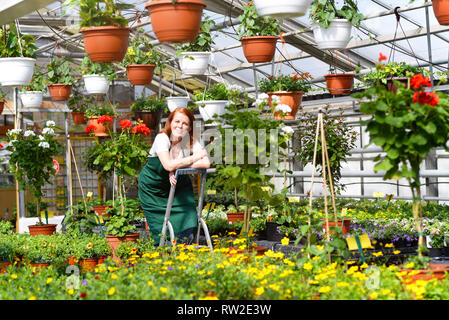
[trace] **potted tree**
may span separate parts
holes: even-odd
[[[87,119],[85,113],[89,106],[90,105],[94,104],[94,100],[93,100],[92,96],[85,96],[80,93],[78,88],[74,88],[73,92],[72,92],[68,101],[68,106],[71,111],[73,122],[77,125],[82,125],[87,124]]]
[[[312,78],[309,73],[303,73],[299,75],[296,74],[292,76],[279,74],[278,76],[270,76],[259,81],[259,86],[260,90],[268,95],[268,102],[275,116],[275,119],[285,119],[290,120],[295,119],[295,116],[301,104],[302,100],[303,94],[308,92],[311,88],[309,81]],[[273,99],[276,99],[278,110],[275,110],[272,103]],[[284,106],[288,106],[291,110],[281,110]],[[287,113],[284,115],[280,115],[281,112]]]
[[[88,56],[84,57],[80,66],[81,67],[85,88],[88,94],[107,94],[109,89],[110,82],[117,79],[116,71],[113,65],[109,63],[104,63],[92,62]]]
[[[42,131],[38,133],[31,130],[12,129],[8,131],[7,135],[9,143],[7,150],[11,151],[9,163],[10,165],[10,172],[13,173],[19,184],[21,190],[28,189],[32,192],[36,205],[36,210],[39,221],[37,225],[33,226],[29,226],[30,234],[34,235],[37,232],[45,232],[48,228],[52,234],[56,229],[56,224],[44,224],[41,219],[39,210],[41,201],[43,194],[42,188],[45,183],[49,183],[51,177],[55,175],[55,170],[53,166],[53,158],[61,153],[62,147],[55,138],[54,129],[55,123],[52,121],[48,121]]]
[[[95,1],[87,0],[67,0],[64,5],[74,6],[78,7],[81,20],[80,24],[81,28],[79,32],[83,35],[83,39],[86,52],[92,62],[118,62],[122,61],[126,53],[128,45],[130,30],[128,26],[128,20],[122,16],[121,11],[124,10],[132,9],[135,5],[114,0],[99,0]]]
[[[34,36],[19,34],[17,27],[13,22],[12,24],[2,26],[0,30],[0,82],[2,86],[25,86],[29,85],[33,74],[35,62],[36,62],[34,49],[35,51],[36,49]]]
[[[41,107],[43,98],[43,92],[47,90],[44,81],[44,74],[40,72],[37,66],[35,66],[34,74],[29,85],[21,88],[20,98],[24,107],[33,108],[37,108]]]
[[[135,101],[130,107],[131,111],[133,111],[137,119],[141,119],[146,126],[152,130],[156,129],[156,128],[159,123],[161,117],[162,111],[166,104],[165,99],[160,99],[156,96],[145,97],[142,93],[142,96]]]
[[[50,95],[53,101],[64,101],[68,100],[70,95],[72,91],[72,86],[75,81],[74,77],[71,73],[72,69],[69,64],[70,59],[64,57],[53,57],[50,62],[47,66],[48,69],[46,82],[47,82],[48,87]]]
[[[280,0],[276,1],[268,0],[253,0],[255,6],[259,15],[262,16],[268,16],[274,18],[297,17],[304,16],[312,1],[313,0]]]
[[[113,120],[116,115],[115,108],[116,110],[116,105],[112,104],[108,101],[109,102],[102,102],[98,101],[88,106],[85,112],[85,116],[88,118],[89,124],[85,129],[85,133],[93,132],[97,136],[104,137],[109,135],[109,133],[112,129],[112,124]]]
[[[256,8],[251,1],[247,5],[243,6],[243,13],[238,18],[241,22],[238,28],[238,34],[243,48],[244,54],[248,62],[252,63],[271,62],[275,53],[277,40],[279,39],[280,29],[279,21],[275,19],[258,16]]]
[[[182,72],[187,75],[204,75],[208,69],[211,53],[212,46],[214,43],[211,33],[211,26],[216,24],[214,21],[209,19],[207,16],[203,15],[203,17],[199,34],[193,42],[179,46],[178,44],[176,55],[179,56],[179,64]]]
[[[328,49],[345,49],[350,39],[352,26],[353,25],[357,27],[360,25],[360,21],[364,19],[364,15],[359,12],[356,0],[343,0],[341,5],[338,9],[335,0],[324,1],[322,0],[314,0],[310,7],[310,18],[313,25],[312,27],[315,40],[319,49],[327,50]]]
[[[153,29],[153,31],[160,42],[173,43],[184,43],[193,42],[196,38],[200,29],[201,21],[203,10],[207,5],[201,0],[149,0],[145,6],[149,13]]]
[[[153,78],[154,72],[158,72],[165,60],[165,57],[157,50],[152,46],[143,29],[138,29],[136,34],[131,39],[131,41],[122,64],[126,68],[128,79],[132,85],[146,85],[151,83]]]

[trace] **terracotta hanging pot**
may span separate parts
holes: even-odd
[[[440,25],[449,25],[449,0],[432,0],[432,3],[434,14]]]
[[[153,78],[154,70],[156,66],[155,64],[136,64],[132,65],[128,65],[127,69],[127,73],[128,79],[132,85],[147,85],[151,83]]]
[[[161,110],[153,112],[154,111],[136,111],[135,114],[137,119],[141,119],[143,122],[149,129],[154,130],[156,129],[160,121],[161,115]]]
[[[96,27],[91,27],[80,29],[80,33],[83,35],[85,50],[92,62],[118,62],[122,61],[126,53],[128,47],[129,41],[130,28],[126,26],[121,27],[115,26],[94,26]]]
[[[31,236],[44,235],[51,235],[55,233],[57,225],[55,224],[45,224],[41,225],[32,225],[28,226],[29,230]]]
[[[87,124],[87,120],[84,112],[72,112],[72,116],[74,124],[78,125],[82,125]]]
[[[276,48],[276,43],[279,38],[278,36],[255,36],[253,37],[244,37],[240,39],[244,53],[244,54],[248,62],[253,63],[261,63],[268,62],[272,61],[275,54]]]
[[[60,84],[54,84],[48,86],[49,92],[52,100],[55,101],[64,101],[69,100],[70,95],[72,92],[72,85]]]
[[[200,29],[203,10],[206,6],[204,2],[199,0],[178,0],[174,4],[172,0],[160,0],[156,1],[148,1],[145,7],[149,12],[153,31],[160,42],[173,43],[186,43],[193,42],[197,37]]]
[[[331,95],[349,94],[351,91],[353,86],[355,74],[326,74],[328,75],[324,75],[324,76],[326,80],[326,84],[329,91]]]
[[[1,115],[4,109],[4,105],[5,103],[6,102],[2,101],[0,103],[0,115]]]
[[[286,91],[277,91],[275,92],[267,92],[268,96],[269,96],[268,101],[270,108],[272,108],[272,96],[275,95],[279,97],[280,101],[277,105],[281,104],[288,105],[292,110],[286,115],[282,117],[280,116],[280,112],[275,112],[275,120],[294,120],[297,112],[301,104],[304,91],[292,91],[294,92]]]
[[[101,136],[106,137],[104,136],[109,136],[109,131],[112,131],[112,123],[110,122],[100,123],[99,124],[97,120],[101,117],[96,116],[94,117],[88,117],[89,123],[89,125],[91,125],[95,126],[95,129],[93,131],[96,137],[97,136]]]

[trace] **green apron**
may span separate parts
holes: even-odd
[[[171,185],[169,181],[169,172],[165,170],[157,156],[148,158],[148,162],[140,173],[138,182],[139,188],[138,192],[142,208],[152,237],[155,241],[158,246],[166,209]],[[180,233],[189,228],[196,228],[198,224],[197,217],[197,212],[191,179],[188,175],[179,175],[177,181],[176,188],[169,220],[173,227],[175,236]],[[169,236],[168,229],[166,235]]]

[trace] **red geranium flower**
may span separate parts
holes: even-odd
[[[381,53],[379,53],[379,57],[378,60],[379,62],[385,60],[387,60],[387,57]]]
[[[119,125],[123,128],[121,129],[130,128],[132,126],[132,122],[130,120],[126,119],[125,120],[121,120],[119,123]]]
[[[85,298],[87,295],[87,293],[83,292],[80,294],[80,298]]]
[[[99,118],[98,118],[97,122],[100,124],[102,124],[106,122],[113,122],[113,120],[112,116],[107,115],[103,115]]]
[[[431,77],[425,77],[421,74],[417,74],[410,79],[410,84],[412,88],[412,89],[417,90],[421,88],[423,86],[431,87],[430,78]]]
[[[85,128],[84,132],[85,130],[85,133],[89,133],[90,131],[94,131],[98,128],[97,127],[93,125],[89,125]]]
[[[4,147],[1,143],[0,145],[0,149],[2,149]]]
[[[139,123],[137,126],[136,124],[132,130],[133,135],[134,134],[137,133],[141,133],[145,135],[149,135],[151,132],[151,130],[143,123]]]
[[[437,94],[433,92],[415,92],[413,96],[413,103],[427,104],[433,106],[437,105],[439,102],[439,98]]]

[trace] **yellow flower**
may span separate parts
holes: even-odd
[[[382,251],[377,252],[373,253],[373,256],[377,256],[375,257],[382,256],[383,255]]]
[[[13,279],[17,279],[19,277],[15,274],[11,274],[11,278]]]
[[[116,274],[112,274],[111,277],[111,279],[115,279],[114,280],[118,278]]]
[[[34,296],[30,296],[32,297],[28,298],[28,300],[36,300],[36,297]]]
[[[325,287],[320,287],[319,291],[317,292],[322,293],[327,293],[331,291],[331,287],[329,286],[323,286]]]
[[[52,282],[54,280],[51,278],[49,278],[46,280],[46,284],[48,284]]]
[[[309,271],[312,270],[313,266],[310,262],[306,262],[303,266],[304,269]]]
[[[160,291],[163,293],[167,293],[168,289],[165,287],[160,287]]]
[[[110,295],[110,296],[114,294],[116,290],[114,289],[116,288],[112,287],[108,290],[108,295]]]
[[[394,248],[394,245],[391,243],[387,244],[386,243],[385,248]]]
[[[149,286],[153,286],[154,285],[153,280],[152,282],[151,280],[147,282],[148,287]]]
[[[407,264],[404,266],[406,269],[411,269],[415,266],[414,262],[411,262]]]
[[[133,48],[128,48],[127,52],[128,52],[129,55],[135,55],[135,50],[134,52]]]
[[[393,254],[397,255],[398,254],[402,251],[398,250],[395,250],[394,252],[393,250]]]
[[[72,295],[74,293],[74,289],[70,289],[66,292],[68,292],[68,294]]]
[[[346,282],[337,282],[336,285],[338,287],[346,287],[350,285]]]
[[[93,247],[92,243],[88,243],[86,246],[87,249],[91,249]]]
[[[378,293],[376,292],[372,292],[369,297],[372,299],[376,299],[378,297]]]
[[[284,245],[288,245],[289,243],[289,238],[288,237],[284,237],[281,241],[281,244]]]
[[[263,294],[265,290],[264,289],[263,287],[258,287],[256,290],[256,295],[260,296],[261,295]]]

